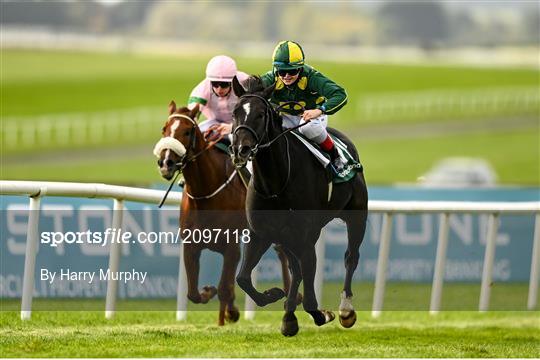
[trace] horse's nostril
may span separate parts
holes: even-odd
[[[248,146],[240,146],[239,151],[239,155],[242,156],[246,156],[248,155],[250,151],[250,147]]]
[[[166,161],[166,165],[169,169],[170,168],[174,166],[174,161],[170,159],[167,159]]]
[[[163,166],[163,160],[161,159],[160,158],[157,162],[158,166],[161,167]]]

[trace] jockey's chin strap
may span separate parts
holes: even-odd
[[[195,129],[198,129],[198,125],[196,121],[190,117],[186,115],[182,114],[171,114],[168,119],[179,118],[188,120],[193,126],[190,131],[190,138],[188,146],[185,154],[181,157],[180,161],[175,164],[178,168],[175,172],[175,175],[170,184],[167,190],[158,207],[158,209],[162,207],[176,180],[185,167],[191,162],[192,162],[203,153],[211,148],[220,141],[224,136],[220,134],[215,140],[208,142],[204,148],[196,153],[188,157],[190,150],[194,150],[196,143],[196,133]]]

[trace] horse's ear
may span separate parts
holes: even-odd
[[[233,91],[236,96],[239,97],[243,96],[246,92],[246,91],[240,83],[237,77],[235,76],[234,75],[232,82]]]
[[[197,121],[197,118],[200,111],[200,107],[199,104],[196,104],[194,108],[191,111],[189,117],[196,121]]]
[[[176,112],[177,106],[176,108],[176,103],[172,100],[169,105],[169,115],[171,115]]]
[[[269,99],[274,91],[275,87],[275,83],[269,86],[262,91],[261,96],[265,98],[265,99]]]

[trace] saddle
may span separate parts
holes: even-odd
[[[346,164],[343,171],[339,173],[332,171],[328,165],[330,164],[330,155],[321,149],[319,145],[315,143],[297,131],[292,131],[292,134],[296,136],[300,141],[313,155],[318,161],[327,171],[333,184],[343,183],[351,180],[355,176],[357,172],[363,172],[363,167],[361,163],[355,160],[348,150],[346,144],[338,137],[334,134],[329,133],[341,157],[345,160]]]

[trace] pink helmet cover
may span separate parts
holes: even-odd
[[[231,58],[227,56],[223,55],[219,55],[212,58],[208,63],[206,69],[206,78],[211,81],[232,81],[233,77],[237,75],[237,67],[235,61]]]

